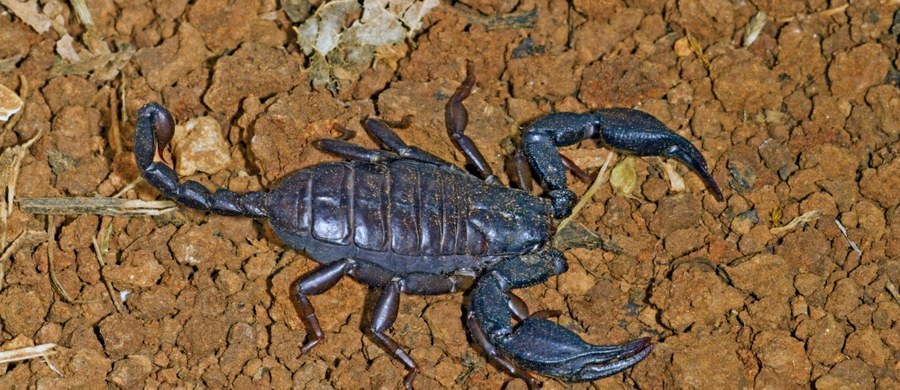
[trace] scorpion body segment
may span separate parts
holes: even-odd
[[[718,200],[722,197],[699,151],[652,116],[634,110],[609,109],[587,114],[553,113],[532,123],[523,133],[524,156],[545,189],[547,197],[536,197],[529,192],[502,186],[471,139],[464,134],[469,115],[462,103],[475,84],[474,73],[470,65],[467,78],[447,103],[447,132],[479,175],[474,176],[421,149],[405,144],[386,124],[374,119],[366,120],[364,128],[387,149],[367,149],[339,139],[319,140],[315,145],[321,149],[345,157],[347,161],[319,164],[288,174],[266,192],[236,193],[222,189],[212,192],[194,180],[183,183],[166,163],[153,161],[157,151],[166,148],[173,132],[174,120],[165,108],[152,102],[138,111],[135,135],[135,158],[144,178],[166,196],[190,207],[225,215],[265,218],[278,237],[295,250],[303,251],[322,265],[298,280],[294,287],[297,310],[306,327],[307,339],[301,350],[304,354],[325,338],[309,297],[327,291],[346,275],[381,290],[368,331],[376,342],[409,370],[403,382],[410,389],[419,368],[402,346],[386,334],[396,319],[401,294],[443,294],[472,287],[466,323],[474,339],[497,365],[534,387],[539,384],[529,371],[570,381],[589,381],[623,371],[647,356],[653,347],[646,337],[622,345],[600,346],[587,343],[571,331],[547,319],[551,311],[531,312],[513,290],[539,284],[568,270],[564,255],[549,245],[555,232],[554,220],[570,215],[575,196],[566,186],[565,165],[556,148],[592,138],[627,154],[673,156],[699,173]]]
[[[275,233],[293,248],[307,251],[310,256],[324,263],[343,258],[378,259],[378,264],[397,276],[424,270],[438,274],[449,274],[461,269],[480,270],[501,257],[525,252],[549,239],[552,222],[547,216],[548,201],[518,190],[492,186],[472,176],[453,172],[431,164],[400,159],[384,163],[355,161],[321,164],[287,175],[269,194],[265,204]]]

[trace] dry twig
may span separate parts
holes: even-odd
[[[886,288],[898,304],[899,306],[900,304],[900,293],[897,288],[892,282],[888,281],[886,284]]]
[[[118,99],[116,91],[110,91],[109,96],[109,102],[110,124],[108,134],[108,141],[114,154],[118,155],[123,149],[120,131],[120,125],[118,113]]]
[[[48,262],[48,272],[53,286],[67,303],[74,303],[78,304],[89,303],[92,301],[74,300],[57,278],[55,268],[55,251],[56,243],[55,239],[56,229],[52,214],[47,216],[48,230],[48,244],[47,248]]]
[[[600,186],[608,181],[608,177],[605,174],[613,157],[614,153],[610,152],[601,168],[601,169],[594,181],[573,208],[571,214],[560,222],[557,226],[557,232],[561,231],[574,217],[578,215],[583,207],[589,202]]]
[[[839,220],[840,219],[835,219],[834,221],[844,237],[848,242],[852,249],[857,253],[859,257],[862,257],[862,252],[856,243],[849,237],[846,229]]]
[[[90,214],[127,217],[140,216],[157,216],[175,211],[177,208],[175,203],[167,200],[155,201],[132,200],[103,197],[55,197],[53,198],[24,198],[19,200],[20,208],[25,212],[34,214],[57,215],[71,215]]]
[[[106,263],[103,258],[103,252],[96,238],[92,238],[93,247],[95,251],[96,257],[100,266],[100,273],[101,279],[104,283],[108,291],[108,293],[116,310],[121,313],[127,313],[126,309],[121,301],[121,297],[109,280],[104,277],[104,270],[106,266]],[[101,235],[103,230],[102,228],[101,228]]]
[[[47,233],[42,231],[25,231],[18,236],[13,241],[3,252],[0,256],[0,263],[1,263],[11,257],[15,252],[28,245],[35,245],[47,240]]]
[[[822,216],[822,210],[815,209],[795,218],[789,223],[786,225],[781,227],[771,228],[770,232],[775,235],[787,232],[793,229],[802,224],[808,223],[816,220]]]
[[[826,17],[832,16],[843,13],[849,7],[849,3],[840,6],[824,10],[814,14],[806,15],[801,16],[803,17],[807,17],[811,15]],[[790,17],[782,18],[777,20],[778,23],[789,23],[797,20],[798,17],[792,16]]]
[[[18,176],[20,171],[21,162],[24,157],[26,152],[42,135],[44,131],[40,130],[33,138],[23,144],[10,147],[3,151],[0,155],[0,231],[0,248],[5,247],[7,243],[6,232],[6,228],[8,216],[12,214]],[[6,191],[6,196],[4,200],[2,192]]]
[[[123,187],[122,189],[112,196],[112,198],[121,198],[126,193],[144,180],[142,176],[139,176],[133,180]]]
[[[38,358],[44,358],[55,353],[56,344],[50,343],[7,351],[0,352],[0,364],[3,364],[20,361]]]
[[[47,240],[46,232],[38,231],[25,231],[15,238],[9,246],[4,249],[2,255],[0,255],[0,289],[2,289],[4,278],[5,280],[5,270],[3,263],[15,253],[22,248],[30,245],[32,246]]]

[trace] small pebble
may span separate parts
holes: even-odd
[[[228,145],[221,131],[219,123],[212,117],[205,116],[188,120],[186,124],[176,126],[173,142],[173,152],[176,163],[176,172],[182,176],[192,175],[198,171],[211,174],[217,173],[226,167],[231,160],[228,150]]]

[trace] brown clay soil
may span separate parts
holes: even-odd
[[[425,17],[422,32],[366,67],[359,78],[315,89],[290,19],[275,0],[87,0],[98,36],[113,49],[130,47],[137,50],[115,78],[56,70],[58,30],[40,34],[8,12],[0,15],[0,59],[17,58],[0,71],[0,83],[21,95],[27,106],[2,127],[2,148],[21,144],[43,131],[22,162],[15,198],[113,195],[139,176],[131,152],[135,111],[146,102],[161,101],[182,121],[205,115],[214,118],[226,143],[224,170],[189,175],[205,185],[243,191],[267,188],[287,172],[333,158],[311,147],[311,139],[336,136],[335,123],[357,131],[356,143],[374,147],[359,121],[372,115],[394,121],[412,113],[412,126],[398,131],[405,140],[460,165],[464,161],[443,128],[443,104],[465,76],[467,59],[477,68],[477,87],[466,102],[471,118],[468,132],[506,183],[505,160],[521,126],[548,112],[630,106],[651,113],[700,147],[727,199],[717,203],[696,175],[676,164],[686,190],[671,189],[663,158],[635,160],[637,188],[627,197],[604,185],[575,220],[603,239],[606,249],[567,249],[570,272],[520,293],[533,310],[561,309],[558,321],[595,343],[619,343],[644,335],[654,338],[655,348],[646,360],[622,374],[591,383],[570,385],[545,378],[545,388],[798,388],[900,389],[900,142],[899,3],[895,0],[824,1],[468,0],[441,4]],[[299,354],[306,333],[291,303],[289,286],[317,263],[281,244],[262,222],[183,209],[163,217],[56,216],[53,243],[55,277],[73,300],[65,300],[49,277],[48,242],[23,246],[4,261],[0,300],[0,351],[53,342],[61,347],[49,360],[60,375],[40,359],[0,366],[0,388],[398,388],[406,371],[363,334],[375,293],[349,278],[313,300],[328,338],[307,356]],[[463,321],[463,293],[430,297],[404,296],[391,333],[423,368],[415,383],[420,388],[525,388],[525,383],[496,369],[472,346]],[[48,231],[46,216],[26,214],[16,204],[5,225],[7,243],[26,230]],[[591,140],[562,151],[584,168],[596,172],[607,152]],[[86,32],[66,3],[61,5],[65,28],[82,50]],[[760,10],[769,17],[754,43],[745,46],[745,27]],[[125,193],[125,198],[153,200],[159,192],[143,183]],[[105,283],[127,294],[123,310],[116,310]],[[109,249],[100,267],[91,240],[98,235]],[[588,186],[569,178],[573,189],[580,195]],[[805,223],[788,225],[801,215],[814,215]]]

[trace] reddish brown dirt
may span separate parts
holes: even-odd
[[[577,220],[621,250],[569,249],[570,272],[521,294],[533,310],[562,309],[559,322],[597,343],[621,342],[645,335],[657,340],[653,353],[631,371],[575,388],[796,388],[900,388],[900,301],[888,290],[900,285],[900,59],[897,1],[830,1],[822,1],[464,0],[434,9],[394,70],[378,63],[340,93],[313,89],[289,19],[274,0],[88,1],[97,30],[106,42],[135,46],[137,53],[112,82],[97,82],[84,75],[51,76],[57,32],[38,33],[10,14],[0,14],[0,59],[22,56],[14,67],[0,71],[0,83],[21,93],[27,105],[13,127],[3,123],[2,148],[22,143],[43,129],[46,133],[25,158],[18,182],[17,197],[111,195],[138,176],[130,153],[134,111],[148,101],[162,101],[180,121],[205,114],[218,120],[232,159],[220,173],[191,175],[208,186],[242,191],[265,188],[290,171],[332,158],[310,147],[310,140],[331,136],[334,123],[360,131],[360,119],[373,114],[392,121],[413,114],[412,127],[399,131],[405,140],[458,164],[463,161],[443,129],[443,104],[464,77],[466,59],[475,62],[478,86],[466,103],[472,117],[468,131],[495,169],[502,172],[507,140],[523,125],[545,113],[622,106],[649,111],[700,147],[728,201],[717,203],[694,174],[679,166],[687,191],[671,192],[660,159],[641,159],[636,163],[638,186],[632,197],[616,196],[607,184],[596,195]],[[0,366],[0,387],[101,388],[398,388],[405,371],[362,333],[373,294],[350,278],[313,300],[328,338],[308,356],[299,355],[305,332],[290,301],[289,286],[316,263],[279,243],[261,223],[182,210],[175,216],[154,219],[71,216],[58,221],[56,257],[57,279],[80,303],[66,303],[50,283],[46,244],[16,252],[5,264],[0,297],[0,350],[57,342],[62,352],[50,357],[61,377],[40,360]],[[470,344],[462,319],[463,293],[431,297],[403,297],[393,335],[423,368],[415,384],[420,388],[525,388],[525,383],[495,369]],[[108,95],[124,90],[128,121],[121,124],[125,148],[118,154],[109,140],[113,115]],[[16,207],[5,230],[11,239],[26,230],[47,230],[46,217],[25,214]],[[596,170],[605,155],[593,141],[563,151],[587,169]],[[90,245],[101,226],[112,226],[107,267],[101,271]],[[771,18],[752,46],[742,46],[746,23],[761,9]],[[122,314],[112,305],[102,280],[129,292]],[[785,231],[770,231],[814,209],[822,212],[818,219]],[[158,192],[144,184],[126,194],[128,198],[155,199]],[[76,39],[85,31],[67,9],[67,29]],[[834,222],[837,218],[863,253],[855,252]],[[547,389],[570,386],[547,379]],[[366,135],[353,142],[375,146]],[[587,187],[571,180],[579,195]]]

